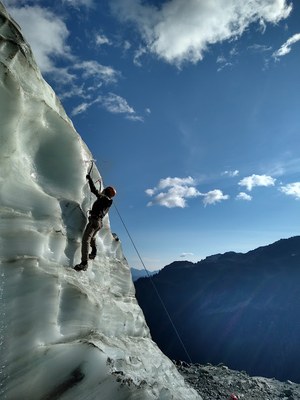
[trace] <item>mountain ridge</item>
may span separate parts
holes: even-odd
[[[300,374],[296,362],[300,357],[298,338],[300,334],[300,326],[297,322],[297,316],[300,312],[300,236],[293,236],[244,253],[228,252],[211,256],[196,263],[184,261],[177,261],[168,265],[152,278],[167,309],[194,362],[216,364],[223,362],[231,368],[246,371],[251,374],[272,377],[281,380],[290,379],[300,383]],[[135,283],[137,299],[144,313],[153,338],[167,355],[174,359],[187,359],[175,336],[171,326],[163,320],[164,313],[146,277]]]
[[[181,267],[185,268],[198,266],[206,263],[210,263],[210,264],[225,260],[227,261],[235,257],[238,261],[242,261],[245,258],[256,258],[267,253],[274,255],[278,251],[282,252],[283,249],[288,242],[290,244],[295,242],[297,246],[300,240],[300,236],[291,236],[293,237],[280,239],[270,244],[262,246],[257,247],[257,248],[244,253],[240,252],[230,251],[223,253],[217,253],[209,256],[197,262],[177,260],[174,261],[162,268],[159,272],[160,273],[163,271],[168,270],[172,268],[177,268],[177,269]],[[291,257],[293,257],[297,254],[295,253],[291,253]],[[300,248],[297,253],[300,255]],[[276,250],[276,252],[273,251]]]

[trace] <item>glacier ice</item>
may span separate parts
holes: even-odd
[[[0,200],[1,229],[0,236],[0,318],[0,398],[10,400],[24,399],[37,400],[61,400],[180,399],[202,399],[199,395],[187,385],[170,360],[164,356],[152,340],[142,312],[137,303],[129,267],[123,254],[120,241],[116,241],[111,233],[108,215],[104,220],[104,225],[97,239],[98,255],[86,272],[76,272],[71,268],[80,258],[81,237],[90,203],[90,193],[85,177],[92,155],[76,131],[50,86],[45,82],[35,62],[30,48],[24,39],[18,26],[0,2],[0,181],[1,185]],[[101,179],[99,172],[94,168],[93,179]]]

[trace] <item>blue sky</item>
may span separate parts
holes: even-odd
[[[299,234],[300,182],[300,73],[300,2],[280,0],[226,0],[170,0],[166,1],[150,0],[75,0],[39,1],[5,0],[4,4],[20,26],[30,44],[43,74],[61,100],[76,129],[93,153],[105,183],[116,187],[118,192],[115,203],[148,269],[160,268],[175,260],[198,261],[206,256],[231,250],[244,252],[280,239]],[[121,238],[125,255],[131,267],[142,268],[116,212],[113,208],[110,215],[112,229]]]

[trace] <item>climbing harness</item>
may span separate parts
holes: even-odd
[[[164,310],[179,341],[190,363],[192,363],[191,357],[190,356],[186,348],[172,319],[161,296],[160,295],[158,290],[151,276],[146,268],[146,267],[140,254],[133,240],[132,236],[131,236],[119,211],[114,202],[113,204],[115,209],[121,221],[130,240],[143,266],[157,296]]]

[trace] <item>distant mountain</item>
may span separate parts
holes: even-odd
[[[134,282],[140,278],[143,277],[148,277],[149,274],[151,276],[159,272],[158,270],[155,271],[151,271],[147,270],[147,273],[145,269],[139,270],[140,269],[131,268],[132,279],[133,281]]]
[[[245,254],[232,252],[213,255],[197,263],[185,261],[176,261],[162,269],[152,280],[193,362],[218,364],[222,362],[234,369],[245,370],[250,374],[276,378],[280,380],[290,379],[300,383],[300,235],[287,239],[282,239],[270,245],[258,248]],[[158,297],[149,279],[145,278],[135,282],[137,300],[143,310],[153,338],[166,355],[173,359],[189,360],[175,334]]]

